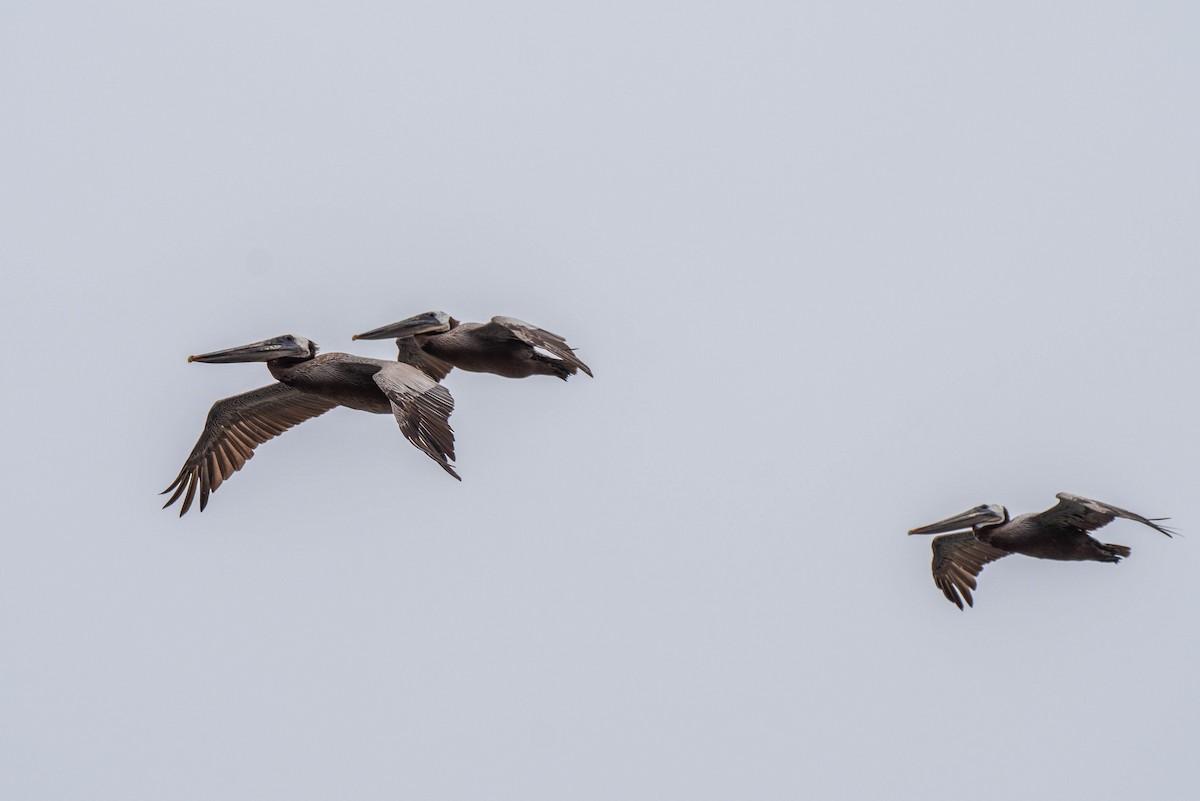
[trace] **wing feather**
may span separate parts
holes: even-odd
[[[976,578],[986,564],[1007,555],[1007,551],[996,548],[977,539],[973,532],[960,532],[935,537],[932,542],[932,571],[935,583],[947,599],[962,609],[964,599],[969,606],[973,606],[973,597],[971,591],[977,588]]]
[[[1056,496],[1059,500],[1055,506],[1032,517],[1032,521],[1044,527],[1086,533],[1102,528],[1117,518],[1127,519],[1146,525],[1170,537],[1177,533],[1159,522],[1169,518],[1147,518],[1112,505],[1067,493],[1060,492]]]
[[[543,349],[577,369],[592,377],[592,370],[578,358],[562,336],[534,326],[515,318],[500,316],[492,317],[491,322],[507,329],[519,339],[533,347]]]
[[[386,363],[374,376],[374,380],[391,402],[394,415],[404,436],[456,479],[462,480],[450,463],[455,459],[453,430],[449,424],[449,417],[453,411],[454,401],[448,390],[419,369],[403,362]]]
[[[253,456],[254,448],[302,422],[317,416],[337,406],[336,402],[305,393],[282,384],[277,383],[220,400],[212,406],[200,438],[176,478],[162,494],[174,491],[163,508],[170,506],[183,496],[180,517],[190,509],[198,489],[201,512],[206,507],[209,495]]]

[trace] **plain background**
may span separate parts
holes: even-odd
[[[0,797],[7,799],[1012,799],[1192,799],[1200,718],[1198,544],[1119,521],[1100,536],[1134,549],[1121,566],[1006,559],[985,569],[974,609],[960,614],[931,584],[929,541],[905,531],[987,501],[1020,513],[1050,507],[1058,490],[1088,495],[1200,532],[1196,362],[1200,193],[1200,13],[1194,3],[663,3],[238,3],[12,3],[0,11],[0,257],[3,263],[3,532],[0,536]],[[432,308],[468,321],[511,314],[565,335],[597,373],[593,381],[452,374],[461,485],[404,441],[391,418],[337,410],[270,443],[197,514],[158,508],[215,399],[268,383],[262,365],[187,365],[186,355],[294,332],[335,350],[392,358],[391,342],[350,342],[351,334]]]

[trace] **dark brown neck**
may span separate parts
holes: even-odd
[[[270,360],[267,363],[269,370],[274,378],[281,381],[298,367],[311,361],[312,357],[289,357]]]

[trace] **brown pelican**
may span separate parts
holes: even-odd
[[[936,537],[932,541],[932,571],[935,583],[949,600],[962,609],[964,600],[973,607],[972,590],[976,589],[976,578],[985,564],[1013,553],[1053,560],[1117,562],[1131,554],[1129,547],[1102,543],[1086,534],[1106,525],[1118,517],[1142,523],[1170,537],[1173,531],[1155,522],[1168,518],[1146,518],[1111,505],[1066,493],[1057,493],[1058,503],[1047,511],[1022,515],[1011,520],[1005,507],[993,504],[982,505],[950,518],[909,531],[909,535],[959,532]]]
[[[510,317],[496,316],[488,323],[461,323],[444,312],[431,311],[354,336],[354,340],[395,338],[399,350],[398,361],[414,365],[439,382],[454,368],[475,372],[490,373],[511,378],[522,378],[534,375],[553,375],[565,380],[580,370],[592,377],[590,368],[576,357],[573,350],[561,336]],[[553,356],[538,352],[539,347]]]
[[[202,434],[176,479],[163,493],[174,491],[164,508],[184,496],[180,516],[188,511],[198,488],[202,512],[210,494],[252,457],[254,448],[298,424],[338,406],[395,416],[403,434],[451,475],[460,478],[449,462],[454,459],[453,432],[448,422],[454,403],[449,391],[423,373],[406,364],[337,353],[317,355],[317,345],[302,337],[286,335],[244,346],[188,357],[189,362],[225,363],[265,361],[276,383],[221,400],[212,405]]]

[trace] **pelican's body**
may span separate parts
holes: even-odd
[[[184,496],[180,516],[187,512],[198,489],[202,512],[210,494],[252,457],[254,448],[297,424],[339,406],[380,414],[393,414],[405,436],[455,478],[459,477],[450,463],[454,458],[453,433],[448,421],[454,402],[448,391],[424,373],[410,365],[341,353],[317,354],[317,346],[304,338],[287,335],[246,346],[189,357],[189,361],[216,363],[265,361],[276,383],[218,401],[210,411],[202,435],[174,482],[163,493],[174,491],[164,508]]]
[[[300,391],[325,398],[347,408],[379,414],[392,413],[391,403],[373,377],[390,362],[338,352],[315,355],[312,359],[293,364],[274,362],[267,363],[270,373],[279,382]]]
[[[352,337],[356,339],[396,339],[399,360],[417,367],[439,382],[454,368],[515,378],[543,375],[556,376],[564,380],[581,370],[591,377],[591,370],[579,359],[561,336],[510,317],[495,317],[488,323],[461,323],[443,312],[429,312]]]
[[[1111,505],[1066,493],[1059,493],[1057,505],[1043,512],[1025,514],[1011,520],[1004,506],[990,504],[981,506],[939,522],[911,530],[908,534],[926,534],[956,532],[933,538],[933,569],[935,583],[950,601],[963,608],[963,600],[973,606],[972,590],[976,588],[975,578],[987,563],[1013,553],[1037,558],[1068,561],[1096,561],[1117,563],[1132,552],[1126,546],[1101,543],[1086,533],[1103,527],[1117,517],[1140,522],[1170,537],[1172,531],[1156,522],[1164,518],[1149,519]]]

